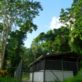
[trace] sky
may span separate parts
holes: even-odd
[[[39,1],[42,6],[43,10],[44,11],[40,11],[39,16],[37,16],[34,20],[34,24],[36,24],[38,29],[37,30],[32,32],[32,33],[27,34],[27,38],[25,40],[25,47],[29,48],[30,47],[33,40],[35,38],[42,32],[47,32],[47,31],[52,29],[61,27],[63,25],[59,20],[60,13],[62,8],[64,9],[69,8],[70,8],[73,1],[74,0],[33,0],[35,1]]]

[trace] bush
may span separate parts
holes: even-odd
[[[82,82],[82,77],[79,77],[78,76],[64,80],[64,82]]]
[[[8,74],[7,70],[0,70],[0,76],[7,76]]]
[[[17,80],[11,77],[5,76],[7,77],[0,77],[0,82],[19,82]]]
[[[63,81],[66,82],[82,82],[82,70],[80,71],[79,71],[78,75],[74,76],[76,77],[69,78]]]

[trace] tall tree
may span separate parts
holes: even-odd
[[[39,35],[34,39],[32,43],[32,48],[31,46],[34,55],[35,57],[36,58],[41,55],[49,54],[53,54],[59,52],[69,52],[70,50],[69,43],[68,45],[69,35],[69,29],[65,27],[60,27],[62,28],[51,30],[50,30],[46,33],[40,33],[40,35]]]
[[[27,31],[32,32],[32,30],[37,28],[35,24],[33,24],[33,20],[38,14],[40,9],[41,11],[42,9],[40,3],[36,1],[24,0],[0,0],[0,5],[1,3],[0,8],[0,20],[2,20],[3,27],[2,38],[2,48],[0,54],[0,62],[1,60],[0,65],[1,65],[0,68],[2,68],[3,63],[5,54],[5,50],[7,42],[9,41],[7,41],[8,37],[10,40],[11,36],[8,34],[13,34],[9,32],[13,31],[16,32],[20,37],[20,39],[18,39],[18,42],[21,38],[21,43],[23,41],[25,34],[26,36]],[[20,45],[20,41],[19,44],[17,45]]]
[[[71,49],[71,51],[73,51],[77,53],[82,53],[82,46],[81,48],[82,42],[82,15],[81,17],[82,13],[81,10],[82,12],[82,0],[73,0],[73,4],[72,4],[71,8],[64,10],[62,10],[62,12],[60,16],[60,20],[66,24],[67,22],[68,24],[67,23],[68,26],[66,27],[70,28],[70,32],[69,36],[70,36],[69,42]]]

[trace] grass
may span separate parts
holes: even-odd
[[[19,82],[17,80],[11,77],[5,76],[7,77],[0,77],[0,82]]]

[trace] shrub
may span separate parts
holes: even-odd
[[[66,82],[82,82],[82,70],[80,71],[79,72],[75,77],[69,78],[63,81]]]

